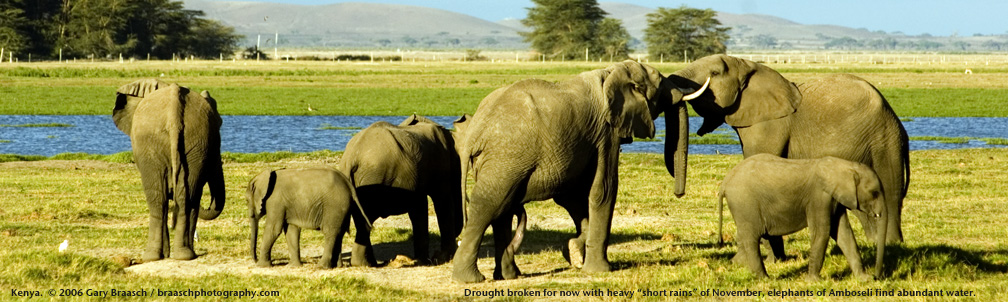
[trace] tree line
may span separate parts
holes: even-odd
[[[116,57],[166,59],[181,57],[216,58],[223,56],[232,57],[242,36],[236,34],[234,29],[214,20],[206,19],[202,11],[184,9],[182,1],[162,0],[0,0],[0,47],[20,60],[31,55],[43,59],[55,59],[59,57],[92,58],[99,59]]]
[[[623,26],[621,20],[604,17],[608,13],[601,9],[596,0],[532,0],[534,6],[528,9],[527,18],[521,21],[523,25],[529,27],[532,31],[520,33],[531,46],[545,58],[563,60],[598,58],[613,60],[625,59],[632,50],[630,45],[639,45],[641,41],[635,41]],[[660,8],[647,15],[648,26],[645,31],[644,39],[647,45],[647,51],[652,60],[694,59],[712,54],[725,53],[730,28],[721,26],[720,22],[715,18],[716,12],[710,9],[701,10],[682,6],[678,8]]]

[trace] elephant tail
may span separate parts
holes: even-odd
[[[373,226],[370,220],[366,215],[363,207],[356,193],[355,182],[352,175],[355,173],[351,173],[348,175],[347,184],[348,190],[350,191],[351,197],[357,208],[357,210],[360,214],[359,218],[363,220],[366,225],[368,229],[372,229]],[[355,167],[352,171],[353,172],[357,171]],[[356,224],[359,226],[362,224]]]
[[[461,201],[462,206],[461,211],[463,219],[463,226],[467,223],[468,219],[468,215],[467,210],[469,202],[467,191],[467,181],[469,169],[469,166],[473,157],[469,153],[469,151],[464,144],[459,153],[460,162],[461,196]]]
[[[167,117],[165,121],[165,126],[168,133],[171,171],[171,180],[169,184],[172,197],[178,207],[184,209],[187,205],[189,191],[184,160],[185,153],[184,128],[183,118],[185,102],[177,84],[173,84],[167,88],[171,91],[170,98],[178,101],[174,102],[170,102],[170,107],[166,109]]]
[[[717,202],[718,222],[719,220],[718,228],[717,237],[718,235],[719,246],[724,246],[723,225],[723,207],[724,193],[723,189],[719,189],[717,197]]]

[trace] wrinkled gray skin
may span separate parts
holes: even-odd
[[[887,211],[882,187],[878,177],[868,166],[834,157],[826,157],[818,159],[785,159],[771,154],[758,154],[745,159],[727,173],[718,193],[718,210],[721,217],[722,199],[726,199],[737,227],[738,252],[732,261],[746,265],[759,277],[768,277],[760,252],[759,242],[761,238],[770,239],[793,233],[808,227],[811,235],[807,280],[821,280],[820,273],[829,239],[833,238],[847,259],[854,276],[862,280],[872,279],[863,269],[855,238],[847,217],[847,210],[864,213],[868,217],[884,221]],[[876,276],[880,276],[885,248],[886,229],[881,229],[876,238]],[[783,242],[779,240],[770,240],[775,253],[783,253]]]
[[[197,95],[186,88],[152,79],[136,81],[118,88],[113,116],[117,128],[130,136],[135,162],[141,176],[150,214],[147,246],[142,256],[143,261],[159,260],[169,256],[174,259],[189,260],[196,257],[193,247],[197,218],[208,220],[216,218],[221,212],[225,204],[225,188],[220,156],[220,140],[219,131],[221,120],[216,108],[216,101],[205,91]],[[211,199],[207,209],[199,207],[204,184],[209,184]],[[172,202],[174,238],[170,246],[167,216]]]
[[[301,229],[320,230],[323,234],[323,253],[318,265],[327,269],[339,265],[339,255],[343,236],[349,227],[351,205],[359,210],[360,203],[350,182],[340,171],[328,168],[308,168],[304,169],[286,169],[264,172],[250,180],[246,196],[249,208],[250,226],[250,245],[252,257],[260,267],[272,266],[271,255],[272,247],[281,232],[286,233],[290,254],[289,266],[301,266],[299,241]],[[259,219],[265,216],[264,240],[258,255],[256,251]],[[369,229],[369,225],[358,226],[358,231]]]
[[[685,105],[681,102],[673,103],[683,98],[683,92],[668,84],[663,76],[654,68],[631,61],[626,61],[606,68],[582,73],[572,79],[556,83],[539,80],[524,80],[496,90],[483,100],[467,126],[465,138],[459,144],[462,176],[472,168],[474,181],[471,198],[466,204],[466,222],[460,235],[460,245],[454,256],[453,279],[460,282],[479,282],[485,279],[476,266],[477,251],[484,232],[493,224],[496,267],[494,271],[494,279],[514,279],[520,274],[511,247],[511,215],[516,215],[524,203],[552,198],[569,213],[576,227],[576,237],[568,241],[570,264],[587,272],[602,272],[611,270],[606,253],[618,180],[619,143],[632,141],[632,137],[654,137],[653,119],[667,109],[673,124],[685,123]],[[678,181],[685,176],[685,144],[672,131],[669,141],[678,142],[684,147],[677,150],[675,143],[669,152],[681,158],[682,169],[674,172]],[[461,181],[464,199],[466,182],[464,177]]]
[[[397,126],[384,122],[376,122],[355,135],[348,143],[338,168],[350,178],[356,189],[365,213],[372,219],[388,217],[393,215],[408,214],[413,230],[414,257],[422,262],[440,263],[449,260],[456,248],[455,238],[462,227],[462,210],[461,193],[459,186],[459,160],[452,132],[425,117],[413,114]],[[351,261],[354,266],[377,266],[370,238],[370,232],[358,226]],[[441,248],[434,260],[430,259],[428,225],[428,195],[433,202],[441,237]],[[355,224],[358,219],[355,213]]]
[[[694,110],[705,119],[698,135],[709,133],[725,122],[731,125],[739,136],[745,158],[760,153],[767,153],[789,158],[805,159],[832,156],[865,164],[872,168],[883,182],[889,216],[887,223],[888,242],[901,242],[903,238],[900,225],[902,204],[909,184],[909,145],[906,131],[884,97],[869,83],[855,76],[843,74],[830,75],[799,85],[793,84],[769,67],[751,61],[724,55],[714,55],[702,58],[669,76],[669,80],[681,87],[698,87],[709,78],[709,87],[699,98],[689,101]],[[869,236],[876,232],[875,220],[856,212]]]

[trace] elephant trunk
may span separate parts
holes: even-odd
[[[206,209],[199,209],[199,218],[205,220],[211,220],[217,218],[223,210],[226,198],[226,192],[223,173],[221,164],[217,163],[212,166],[216,168],[214,172],[210,175],[208,183],[211,195],[210,203]]]
[[[689,130],[688,123],[688,114],[685,102],[680,101],[674,105],[675,111],[671,110],[666,111],[665,115],[666,121],[666,134],[667,138],[664,152],[666,167],[675,180],[675,189],[674,194],[678,197],[685,196],[686,175]]]
[[[875,275],[876,279],[881,279],[883,272],[883,267],[885,250],[887,242],[887,236],[888,228],[884,225],[888,220],[888,210],[883,207],[880,217],[876,217],[878,222],[877,225],[884,226],[877,229],[876,237],[876,254]]]

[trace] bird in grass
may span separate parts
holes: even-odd
[[[64,253],[67,249],[69,244],[69,240],[65,240],[59,245],[58,250],[60,253]]]

